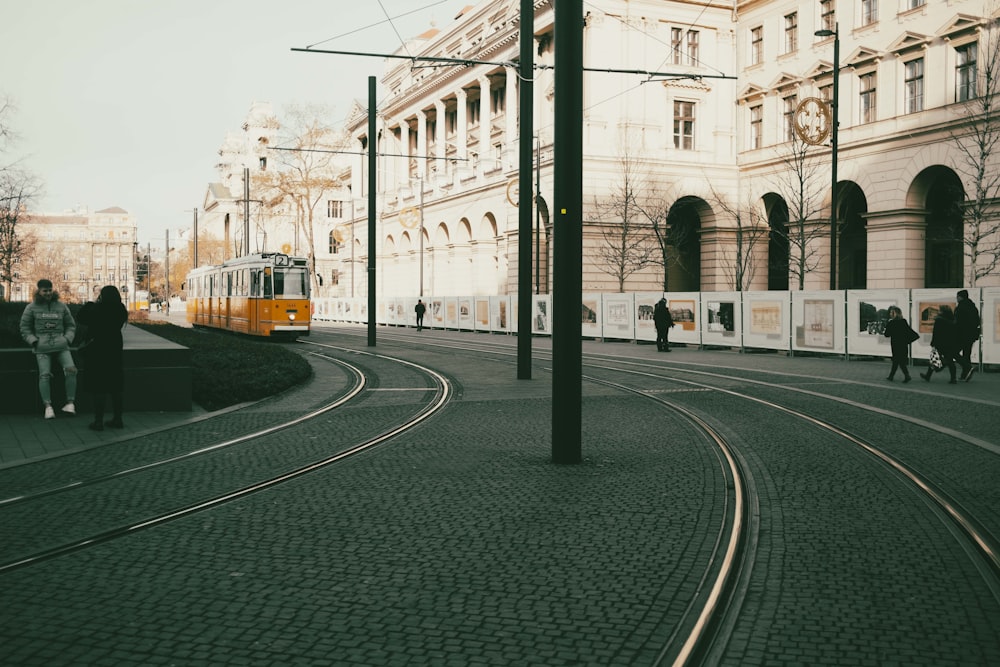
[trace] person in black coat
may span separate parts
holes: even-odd
[[[884,335],[890,339],[892,364],[887,380],[893,381],[897,369],[901,370],[904,377],[903,383],[911,382],[911,378],[907,365],[909,350],[909,346],[913,339],[912,330],[907,322],[902,316],[902,310],[894,305],[888,308],[889,319],[884,329]]]
[[[968,291],[964,289],[957,293],[958,304],[955,310],[955,321],[958,339],[959,360],[963,370],[961,378],[968,382],[975,371],[971,358],[972,350],[980,335],[980,327],[981,323],[979,311],[973,301],[969,298]]]
[[[78,318],[80,324],[87,327],[84,350],[86,385],[94,397],[94,421],[87,426],[93,430],[103,430],[105,426],[118,429],[123,428],[122,414],[123,410],[123,340],[122,331],[128,319],[128,312],[115,285],[103,286],[96,302],[89,302],[79,311]],[[109,422],[103,422],[107,396],[111,396],[113,416]]]
[[[673,320],[667,305],[665,298],[661,298],[654,307],[653,319],[657,334],[656,342],[658,351],[665,352],[670,352],[669,341],[669,328],[674,326]]]
[[[952,309],[947,305],[941,305],[938,315],[935,319],[932,334],[931,346],[937,349],[945,366],[950,371],[950,384],[957,384],[955,362],[958,356],[959,340]],[[927,373],[920,375],[925,381],[929,381],[934,369],[929,367]]]

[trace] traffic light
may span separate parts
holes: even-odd
[[[148,279],[149,271],[149,255],[137,255],[136,260],[136,283],[139,284],[145,283]]]

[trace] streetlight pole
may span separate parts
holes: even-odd
[[[838,181],[837,169],[838,161],[839,98],[839,50],[840,46],[839,37],[839,23],[835,23],[833,30],[825,29],[814,32],[817,37],[834,37],[833,84],[831,106],[832,115],[831,142],[831,192],[830,243],[830,290],[837,290],[838,259],[837,252],[838,233],[837,215]]]
[[[424,292],[424,198],[423,177],[418,178],[419,198],[419,227],[418,231],[419,243],[419,297],[423,298]]]

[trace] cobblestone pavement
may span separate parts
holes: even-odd
[[[5,663],[23,665],[113,664],[240,665],[654,664],[688,597],[720,519],[720,488],[711,456],[659,410],[606,389],[587,387],[583,398],[587,424],[583,465],[551,465],[551,381],[543,372],[531,380],[515,380],[513,367],[381,342],[376,352],[412,357],[449,374],[459,391],[449,412],[377,451],[218,509],[1,576],[0,644]],[[1000,396],[1000,375],[985,372],[967,384],[885,383],[887,363],[677,349],[669,361],[707,368],[735,367],[798,374],[804,386],[830,377],[855,381],[854,398],[869,390],[903,408],[937,396],[958,396],[969,409],[995,410]],[[100,447],[113,454],[117,435],[88,433],[82,419],[46,421],[28,416],[0,419],[0,473],[30,471],[64,453]],[[779,652],[752,635],[744,637],[744,664],[845,664],[831,647],[787,645]],[[839,627],[811,628],[811,633],[875,645],[869,664],[914,664],[922,661],[877,640],[891,633],[892,618],[885,628]],[[830,573],[831,600],[801,600],[793,595],[798,575],[778,531],[765,537],[775,570],[789,577],[766,585],[787,588],[795,606],[852,604],[836,598],[837,570]],[[126,436],[229,415],[128,415]],[[842,566],[868,568],[865,545],[821,544],[816,550],[843,550]],[[584,350],[656,357],[655,348],[587,342]],[[313,383],[283,401],[314,405],[331,388]],[[757,609],[756,614],[778,625],[795,625],[796,609]],[[476,340],[478,335],[450,332],[456,340]],[[781,503],[781,488],[771,488],[774,501]],[[822,490],[823,480],[800,479]],[[284,409],[266,401],[259,410]],[[931,637],[936,620],[926,619]]]

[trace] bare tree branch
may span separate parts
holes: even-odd
[[[972,185],[974,192],[966,194],[963,214],[964,222],[962,241],[968,264],[965,278],[970,286],[975,286],[980,279],[995,272],[1000,264],[1000,173],[997,163],[997,148],[1000,143],[1000,111],[997,98],[1000,86],[1000,40],[990,40],[988,31],[983,31],[979,42],[967,47],[963,54],[966,59],[964,73],[969,77],[960,83],[959,96],[968,96],[963,105],[963,116],[969,120],[961,130],[952,133],[952,140],[962,157],[959,169]]]

